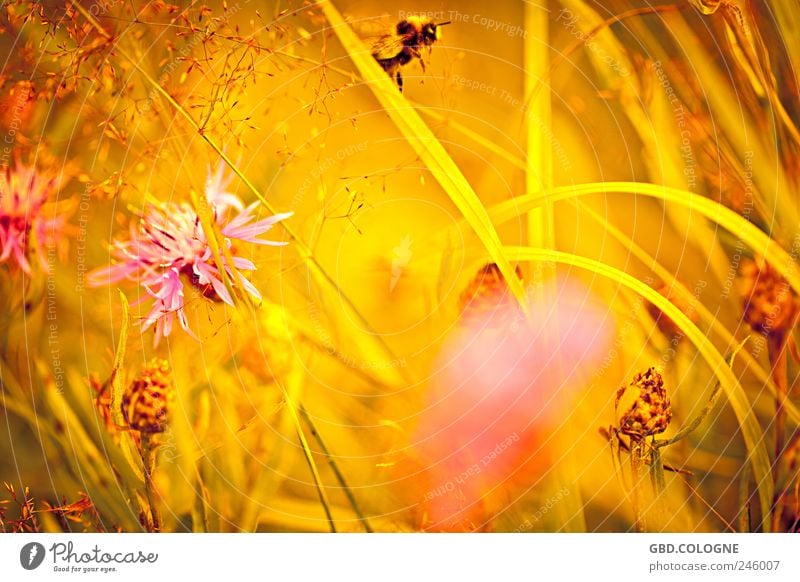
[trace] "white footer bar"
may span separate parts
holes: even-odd
[[[680,580],[718,580],[723,577],[736,580],[800,581],[800,537],[787,534],[340,534],[0,534],[0,580],[81,580],[138,581],[168,580],[168,576],[191,575],[205,581],[223,577],[258,576],[257,580],[344,581],[393,581],[412,582],[432,580],[481,581],[580,579],[593,580]]]

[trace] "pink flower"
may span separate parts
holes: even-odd
[[[576,397],[608,352],[613,327],[606,317],[607,307],[578,281],[562,279],[551,289],[529,295],[529,317],[522,317],[516,302],[504,301],[472,315],[446,339],[433,371],[427,401],[414,436],[414,449],[423,466],[412,473],[419,490],[422,528],[440,531],[458,531],[485,526],[509,501],[543,477],[561,454],[552,433],[569,421]]]
[[[194,338],[186,318],[184,285],[187,281],[200,290],[205,297],[233,305],[233,299],[223,282],[219,267],[214,260],[208,240],[195,210],[188,203],[165,203],[146,209],[137,225],[132,225],[129,239],[112,243],[111,255],[117,260],[108,267],[96,270],[88,275],[89,286],[99,286],[125,279],[132,280],[142,285],[154,303],[142,326],[142,332],[154,325],[156,345],[162,337],[170,335],[176,316],[181,327]],[[260,301],[261,295],[257,288],[244,276],[243,271],[254,272],[256,268],[252,261],[234,255],[233,241],[239,241],[262,245],[281,246],[288,244],[258,238],[275,224],[291,216],[292,212],[279,214],[258,221],[253,214],[258,202],[246,207],[237,196],[226,191],[231,178],[226,178],[221,165],[215,173],[210,173],[206,185],[206,198],[212,208],[215,221],[224,239],[224,247],[232,257],[230,263],[223,257],[223,267],[232,287],[242,289]]]
[[[7,167],[0,177],[0,264],[13,259],[25,273],[31,275],[31,267],[28,258],[33,242],[43,268],[49,272],[49,266],[43,248],[56,246],[65,218],[54,214],[48,216],[45,207],[51,194],[57,190],[57,181],[55,177],[44,177],[33,168],[16,163],[14,169]]]

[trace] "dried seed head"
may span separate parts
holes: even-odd
[[[168,409],[173,395],[173,391],[170,379],[170,367],[168,361],[155,359],[145,366],[141,373],[129,386],[123,395],[121,407],[125,421],[131,429],[147,434],[161,433],[166,429]]]
[[[468,319],[481,316],[503,307],[515,305],[515,300],[504,277],[499,268],[494,262],[481,267],[460,296],[459,305],[463,318]],[[522,275],[518,266],[515,271],[517,276],[522,280]]]
[[[656,289],[659,293],[670,301],[694,323],[698,321],[697,313],[693,305],[682,295],[677,294],[668,284],[663,284]],[[648,311],[656,322],[659,328],[666,336],[671,337],[682,336],[683,332],[680,327],[676,324],[657,307],[651,303],[648,303]]]
[[[620,431],[635,440],[639,440],[665,431],[672,417],[671,405],[663,384],[663,379],[660,373],[651,367],[644,372],[636,374],[629,386],[620,388],[617,394],[615,404],[619,420]]]
[[[797,318],[799,305],[797,297],[785,278],[768,263],[762,260],[748,260],[742,262],[739,284],[744,304],[744,319],[754,330],[769,335],[777,335],[786,333],[794,324]]]

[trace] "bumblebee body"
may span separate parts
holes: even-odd
[[[424,71],[425,67],[421,52],[425,48],[429,49],[439,38],[439,27],[450,22],[436,23],[424,17],[411,16],[400,21],[396,26],[394,34],[389,34],[382,37],[373,45],[372,55],[385,71],[395,80],[400,91],[403,92],[403,80],[400,68],[418,57]]]

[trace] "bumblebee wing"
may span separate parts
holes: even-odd
[[[403,43],[403,37],[398,35],[385,35],[378,38],[372,45],[372,56],[380,60],[395,58],[405,47]]]

